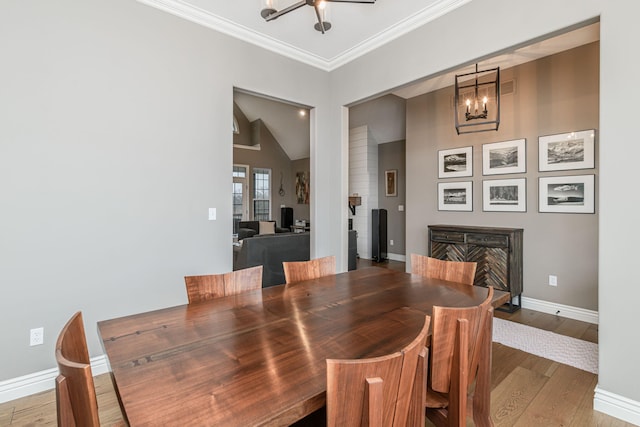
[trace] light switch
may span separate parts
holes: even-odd
[[[404,212],[404,205],[398,205],[398,211],[402,212],[403,210]]]
[[[216,220],[216,214],[217,216],[216,208],[209,208],[208,219],[211,220]]]

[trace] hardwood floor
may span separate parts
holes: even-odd
[[[633,425],[592,410],[594,389],[597,383],[597,375],[564,365],[495,343],[493,347],[492,388],[491,406],[495,426],[566,426],[573,427],[594,426],[625,427]],[[56,426],[55,391],[48,391],[9,402],[0,404],[0,426]],[[598,343],[598,330],[596,325],[524,309],[514,313],[495,312],[497,317],[585,340]],[[109,426],[122,422],[122,417],[109,374],[97,376],[95,381],[102,425]],[[380,264],[359,258],[357,266],[373,265],[405,271],[405,263],[396,261],[385,261]]]

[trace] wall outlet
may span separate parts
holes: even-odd
[[[557,286],[557,276],[555,275],[549,275],[549,280],[548,282],[549,286]]]
[[[389,244],[391,245],[389,246],[393,246],[394,244],[394,240],[390,240]]]
[[[39,327],[41,328],[35,328],[30,330],[30,346],[42,345],[44,341],[44,332],[43,327]]]

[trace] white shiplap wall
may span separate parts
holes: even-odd
[[[353,227],[358,233],[357,247],[359,256],[367,259],[371,259],[371,210],[378,208],[378,146],[367,126],[350,129],[349,140],[349,195],[360,195],[362,204],[356,207],[356,214],[353,218]]]

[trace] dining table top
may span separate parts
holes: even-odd
[[[409,344],[417,335],[434,306],[464,307],[480,304],[487,296],[487,288],[443,281],[378,267],[369,267],[288,285],[280,285],[197,303],[177,306],[98,322],[98,328],[113,375],[115,386],[130,426],[174,425],[221,426],[288,425],[324,406],[326,389],[326,359],[353,359],[373,357],[395,352]],[[509,300],[509,293],[495,290],[494,307],[501,305]]]

